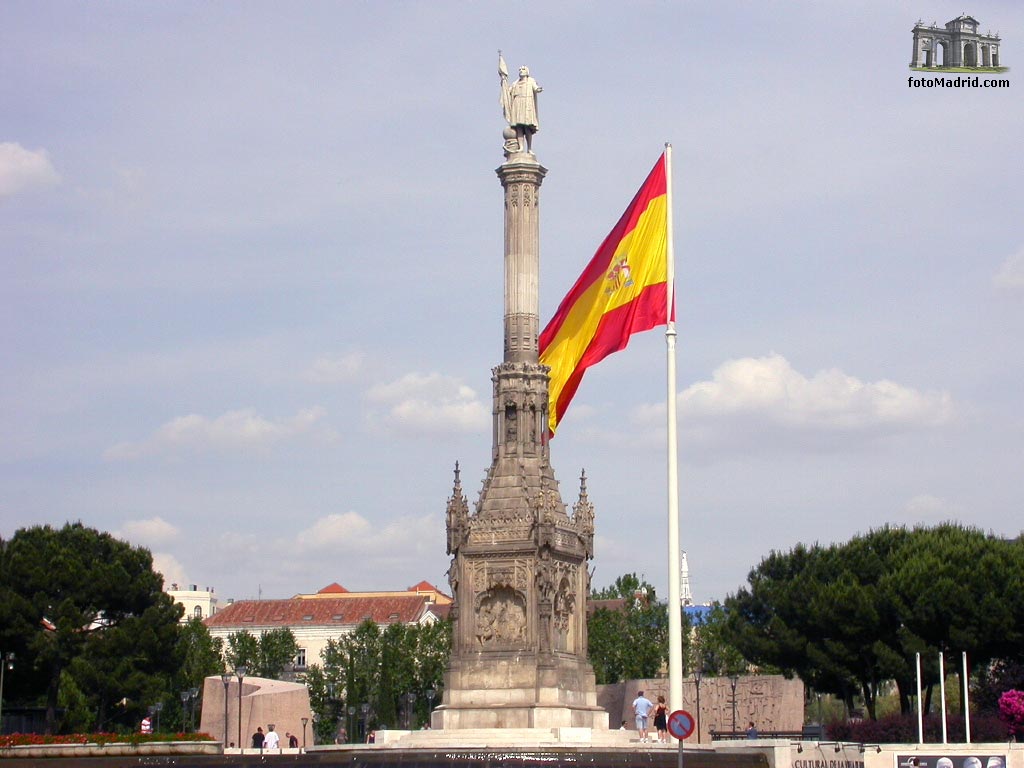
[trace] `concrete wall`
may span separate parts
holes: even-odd
[[[282,746],[287,746],[286,732],[297,734],[301,746],[303,735],[302,717],[308,718],[305,733],[307,746],[314,745],[312,730],[312,715],[307,688],[302,684],[248,677],[242,682],[241,713],[241,747],[250,747],[252,735],[259,726],[266,732],[271,722],[280,736]],[[200,730],[222,741],[225,735],[225,688],[219,675],[205,678]],[[239,711],[239,686],[236,678],[232,678],[227,690],[227,741],[238,747]]]

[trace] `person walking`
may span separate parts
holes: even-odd
[[[650,713],[654,706],[652,702],[644,696],[643,690],[640,690],[632,703],[636,726],[640,736],[641,743],[646,743],[648,740],[648,720]]]
[[[669,743],[669,737],[667,727],[667,719],[668,711],[664,696],[660,694],[657,698],[657,704],[654,711],[654,727],[656,728],[658,736],[658,741],[664,743]]]
[[[256,731],[252,736],[252,748],[262,750],[264,744],[265,738],[262,727],[258,727]]]
[[[270,750],[271,749],[279,749],[279,734],[274,729],[274,725],[268,725],[268,731],[265,736],[264,745],[264,749]]]

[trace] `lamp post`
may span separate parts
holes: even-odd
[[[355,706],[350,705],[347,708],[348,719],[347,717],[347,740],[350,744],[354,737],[354,729],[355,721],[354,717],[356,710]]]
[[[699,745],[701,742],[701,715],[700,692],[700,687],[702,680],[703,673],[700,662],[694,670],[693,674],[696,690],[696,727]]]
[[[0,654],[0,734],[3,734],[3,723],[2,712],[3,698],[4,676],[6,670],[13,670],[15,655],[13,652],[4,652]]]
[[[192,731],[196,731],[195,716],[195,710],[200,690],[198,687],[193,687],[189,689],[190,697],[190,727]]]
[[[407,707],[406,720],[406,727],[409,731],[413,729],[412,722],[413,724],[413,709],[416,698],[415,693],[410,692],[406,694]]]
[[[736,698],[736,690],[738,682],[738,675],[730,675],[729,678],[731,689],[732,719],[732,729],[734,736],[736,731],[736,707],[737,703]]]
[[[159,733],[160,731],[159,718],[160,720],[160,713],[162,710],[164,705],[163,702],[158,702],[153,705],[152,709],[155,714],[155,724],[154,733]]]
[[[235,674],[238,680],[238,745],[241,750],[243,744],[242,739],[242,682],[248,669],[244,666],[240,666],[235,669]]]
[[[182,705],[182,731],[187,732],[188,725],[187,724],[187,706],[190,696],[190,690],[185,690],[180,693],[180,697]]]
[[[362,721],[362,738],[365,742],[367,735],[367,722],[368,714],[370,707],[369,703],[361,703]]]
[[[228,695],[230,682],[233,676],[231,673],[222,673],[220,677],[222,681],[224,689],[224,721],[223,725],[224,741],[224,748],[228,748]]]
[[[336,691],[336,684],[333,682],[326,682],[326,695],[328,706],[328,715],[332,724],[333,738],[334,742],[337,743],[337,734],[338,718],[336,711],[338,701],[335,695]]]
[[[432,703],[437,693],[435,689],[431,688],[426,691],[428,702],[427,727],[432,727],[432,712],[433,710]]]
[[[301,721],[303,729],[303,749],[305,752],[306,746],[306,729],[309,718],[307,717],[301,717]]]

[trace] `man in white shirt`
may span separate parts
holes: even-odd
[[[265,736],[263,748],[267,750],[279,748],[279,736],[274,729],[274,725],[268,725],[268,731]]]

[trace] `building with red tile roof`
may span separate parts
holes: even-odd
[[[257,636],[266,631],[286,627],[292,631],[300,650],[295,662],[295,672],[302,672],[308,664],[318,663],[329,639],[337,639],[350,633],[364,621],[370,620],[382,626],[394,623],[424,624],[447,618],[452,599],[425,581],[404,591],[386,592],[351,592],[335,582],[313,594],[300,594],[288,599],[239,601],[229,604],[204,621],[212,636],[226,639],[233,633],[245,631]]]

